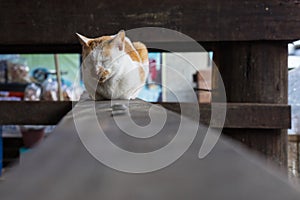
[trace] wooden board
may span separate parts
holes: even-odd
[[[25,154],[21,160],[20,165],[5,174],[5,181],[0,184],[0,199],[42,199],[46,200],[67,199],[77,200],[82,199],[137,199],[141,200],[152,199],[164,199],[168,200],[187,199],[209,199],[213,200],[222,199],[243,199],[247,200],[260,199],[268,200],[299,199],[300,192],[290,185],[287,179],[277,171],[266,167],[262,160],[223,138],[221,138],[212,151],[206,158],[200,160],[197,156],[205,135],[207,128],[201,125],[198,130],[198,134],[193,144],[183,156],[169,167],[151,173],[139,174],[132,174],[120,172],[107,167],[90,155],[79,139],[75,125],[73,113],[70,112],[61,122],[52,135],[43,143],[35,149]],[[95,107],[92,101],[76,104],[77,110],[75,117],[87,127],[85,134],[99,134],[99,130],[94,128],[92,116],[89,108],[95,108],[99,122],[106,134],[115,144],[125,148],[136,148],[142,152],[161,145],[170,140],[169,133],[173,134],[174,126],[179,119],[179,115],[168,111],[169,118],[165,128],[158,134],[161,136],[136,143],[134,138],[130,138],[120,129],[116,125],[112,119],[110,113],[106,108],[110,108],[110,102],[96,102]],[[147,109],[150,104],[130,102],[131,116],[147,125]],[[104,148],[103,152],[113,155],[114,152]],[[198,122],[189,121],[185,126],[189,126]],[[182,142],[177,142],[177,148],[181,148]],[[90,138],[86,142],[98,143]],[[124,160],[123,156],[116,159]]]
[[[287,61],[288,55],[287,48],[287,44],[283,42],[260,41],[258,42],[224,42],[219,45],[215,54],[214,60],[222,76],[222,80],[213,73],[213,99],[218,99],[218,93],[216,89],[220,86],[219,84],[223,82],[225,87],[227,102],[232,103],[257,103],[280,104],[287,104],[288,94],[287,95],[288,72]],[[260,129],[244,129],[240,130],[232,129],[225,129],[224,133],[246,144],[250,147],[263,153],[271,160],[276,162],[284,167],[287,167],[287,129],[273,129],[268,130]],[[262,114],[261,122],[268,121],[274,117],[271,112],[267,115]],[[290,116],[286,116],[281,119],[288,118],[290,121]],[[282,115],[279,113],[278,118]],[[241,116],[244,111],[241,111]]]
[[[300,135],[296,134],[290,134],[292,135],[288,135],[288,141],[291,142],[299,143],[300,141]]]
[[[269,104],[247,103],[227,103],[226,106],[227,112],[225,122],[223,127],[225,128],[264,129],[282,129],[291,127],[291,120],[290,116],[291,110],[290,106],[282,104]],[[184,112],[189,117],[189,113],[192,118],[196,106],[199,106],[200,114],[200,122],[207,125],[209,124],[215,128],[221,128],[221,118],[211,119],[211,114],[212,104],[204,104],[182,103],[188,111]],[[158,103],[168,109],[176,112],[181,113],[180,103]],[[225,105],[221,103],[214,103],[214,110],[221,110]]]
[[[288,76],[287,57],[288,59],[287,44],[284,42],[261,41],[259,42],[224,42],[219,44],[214,55],[214,61],[217,66],[223,80],[221,80],[224,84],[227,100],[228,102],[249,103],[266,103],[287,104],[287,84]],[[214,81],[218,81],[218,79],[213,72],[213,88],[217,89],[218,85]]]
[[[68,102],[40,101],[39,102],[35,101],[24,101],[20,102],[16,101],[0,101],[0,124],[3,125],[53,125],[57,124],[66,113],[72,109],[72,102]]]
[[[227,103],[227,113],[224,128],[230,128],[275,129],[290,128],[291,121],[290,116],[291,109],[289,106],[282,104],[277,105],[273,104],[260,104],[250,103],[246,104],[238,103]],[[72,109],[72,104],[76,104],[78,102],[42,102],[0,102],[0,124],[5,125],[15,124],[22,125],[56,125],[66,113]],[[200,122],[207,125],[211,124],[212,127],[221,128],[221,118],[211,119],[211,111],[212,107],[211,104],[183,103],[185,110],[184,114],[187,114],[187,117],[192,117],[195,111],[195,107],[199,106],[200,114]],[[181,108],[179,103],[164,103],[162,102],[157,104],[159,104],[168,109],[181,114]],[[225,104],[219,104],[214,104],[216,110],[223,108]]]
[[[179,31],[188,35],[198,41],[238,41],[261,40],[292,40],[299,39],[300,19],[300,15],[299,11],[300,5],[298,1],[269,0],[251,0],[253,1],[239,0],[226,1],[220,0],[189,0],[185,1],[173,0],[136,1],[132,0],[126,2],[119,0],[112,1],[104,0],[78,1],[68,0],[62,1],[56,0],[36,1],[28,1],[20,3],[18,0],[12,0],[8,1],[1,1],[0,11],[1,15],[0,26],[2,31],[0,33],[0,45],[38,45],[47,47],[53,45],[63,45],[70,46],[77,45],[75,49],[79,50],[79,45],[75,35],[76,31],[91,37],[99,36],[105,34],[113,34],[122,29],[126,30],[141,27],[163,27]],[[157,41],[146,41],[149,42],[162,42],[158,37]],[[143,33],[145,38],[151,33]],[[170,36],[169,42],[174,42]]]

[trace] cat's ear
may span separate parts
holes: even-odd
[[[78,33],[76,33],[77,36],[81,44],[81,45],[88,46],[88,43],[91,39],[84,36]]]
[[[121,51],[124,49],[125,43],[125,32],[126,31],[123,30],[119,31],[117,35],[112,39],[112,43]]]

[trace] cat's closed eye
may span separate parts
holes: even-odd
[[[149,69],[148,52],[146,46],[140,42],[131,42],[130,39],[125,36],[125,32],[121,30],[118,34],[110,36],[103,36],[93,39],[77,34],[79,40],[83,47],[82,55],[85,60],[83,63],[83,78],[86,88],[90,95],[94,100],[111,99],[135,99],[142,88],[144,86]],[[93,80],[99,80],[94,83]]]
[[[104,62],[110,62],[111,60],[111,58],[103,58],[102,61],[102,62],[106,63]]]

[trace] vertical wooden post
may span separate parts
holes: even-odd
[[[56,54],[54,54],[54,58],[55,64],[56,73],[58,88],[58,99],[59,101],[63,101],[62,88],[61,89],[62,85],[61,78],[61,73],[58,59],[58,55]]]
[[[287,45],[285,42],[264,41],[260,42],[244,42],[220,43],[215,52],[215,62],[218,67],[224,83],[228,102],[251,103],[264,103],[287,104],[287,80],[288,76],[287,57]],[[276,162],[281,166],[287,166],[287,130],[281,129],[276,130],[268,129],[226,129],[222,131],[231,137],[241,141],[250,147],[261,152],[266,155],[268,159]],[[214,87],[217,87],[219,81],[213,81]],[[217,97],[217,92],[213,96]]]

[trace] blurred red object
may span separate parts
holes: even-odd
[[[11,91],[8,93],[8,97],[18,97],[22,99],[24,98],[24,92],[15,92]]]

